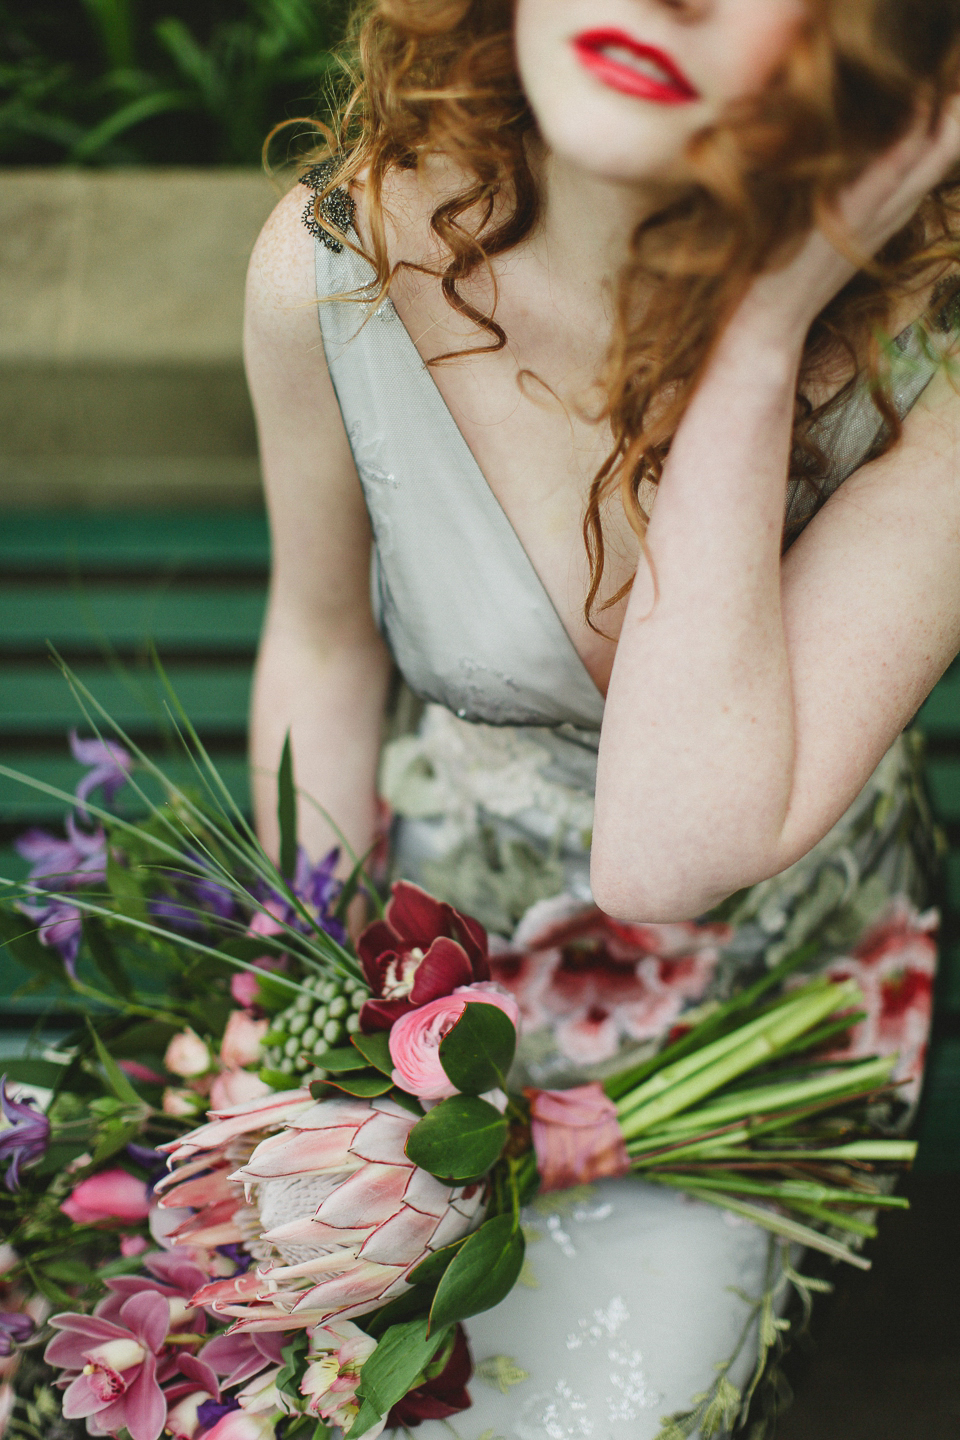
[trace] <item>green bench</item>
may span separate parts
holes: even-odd
[[[260,511],[131,511],[117,512],[10,512],[0,517],[0,762],[71,791],[81,772],[66,750],[65,731],[79,719],[74,700],[46,650],[50,640],[107,708],[130,732],[156,746],[157,720],[163,716],[162,696],[150,666],[149,645],[155,643],[172,681],[237,800],[249,803],[244,755],[250,676],[263,610],[269,551],[265,519]],[[929,744],[929,783],[935,807],[951,843],[945,870],[943,952],[935,1032],[920,1128],[922,1169],[960,1172],[960,663],[941,682],[919,716]],[[10,844],[26,824],[51,822],[62,814],[63,806],[0,777],[0,874],[24,873]],[[28,1027],[45,1011],[42,997],[15,998],[12,993],[25,977],[11,959],[0,954],[0,1027]]]

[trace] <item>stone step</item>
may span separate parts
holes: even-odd
[[[259,486],[254,427],[242,369],[241,344],[244,275],[252,244],[280,192],[257,170],[132,170],[108,171],[0,170],[0,506],[59,504],[246,504],[256,499]]]

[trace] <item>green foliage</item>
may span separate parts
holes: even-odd
[[[479,1095],[492,1090],[505,1087],[507,1075],[514,1058],[517,1037],[515,1028],[507,1015],[498,1006],[487,1003],[467,1003],[458,1021],[440,1042],[439,1059],[446,1075],[457,1090],[469,1095]]]
[[[492,1104],[473,1096],[456,1095],[439,1103],[409,1133],[405,1152],[414,1163],[440,1178],[461,1184],[483,1177],[499,1158],[507,1140],[508,1122]]]
[[[513,1216],[501,1215],[487,1222],[467,1239],[442,1276],[430,1312],[430,1324],[433,1329],[448,1326],[493,1307],[506,1297],[518,1279],[524,1262],[525,1242],[519,1225]]]
[[[427,1320],[417,1319],[404,1324],[392,1326],[383,1336],[376,1349],[362,1367],[358,1394],[365,1402],[348,1435],[348,1440],[357,1440],[416,1385],[447,1337],[447,1328],[435,1328],[429,1334]]]
[[[278,774],[278,820],[280,836],[280,869],[283,876],[292,881],[295,875],[297,860],[297,799],[294,778],[291,736],[288,730],[284,742]]]
[[[0,0],[0,163],[145,164],[257,164],[266,135],[274,124],[324,108],[326,91],[338,70],[330,53],[342,36],[348,0],[58,0],[40,0],[28,7]]]

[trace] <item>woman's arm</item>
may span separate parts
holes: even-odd
[[[652,569],[642,566],[625,618],[608,696],[600,754],[592,879],[598,904],[627,919],[667,920],[697,915],[739,888],[779,872],[808,851],[839,819],[960,647],[960,401],[941,376],[909,419],[900,446],[846,482],[781,562],[780,547],[797,372],[808,325],[854,269],[817,233],[791,265],[758,281],[723,336],[675,438],[645,541]],[[902,226],[960,146],[953,118],[940,152],[914,136],[867,175],[848,198],[847,215],[871,251]]]
[[[251,735],[254,804],[259,834],[269,850],[277,849],[276,776],[284,736],[291,730],[297,786],[326,809],[359,854],[368,849],[376,829],[375,783],[383,708],[389,673],[388,655],[374,623],[369,598],[370,529],[360,487],[327,368],[317,322],[313,241],[301,224],[302,196],[294,192],[276,208],[256,245],[249,270],[245,340],[247,371],[257,420],[273,547],[270,596],[254,682]],[[315,808],[303,799],[299,815],[301,843],[317,858],[335,843],[334,834]]]

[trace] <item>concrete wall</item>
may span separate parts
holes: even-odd
[[[183,504],[255,504],[260,494],[254,428],[240,360],[244,275],[253,241],[279,194],[263,175],[253,170],[129,170],[111,171],[0,170],[0,506]]]

